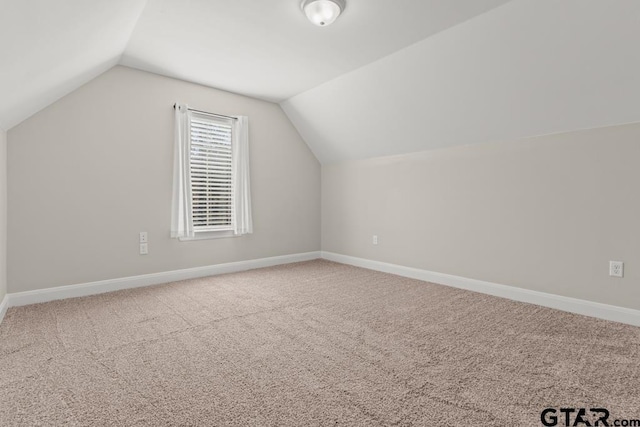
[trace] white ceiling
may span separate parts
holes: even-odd
[[[280,104],[322,163],[411,152],[471,143],[517,139],[524,137],[640,121],[640,0],[515,0],[503,6],[294,97]]]
[[[401,5],[395,0],[349,0],[344,15],[331,27],[319,28],[309,23],[300,9],[299,0],[0,0],[0,128],[8,129],[110,68],[117,63],[230,91],[274,101],[280,101],[368,63],[501,4],[508,0],[402,0]]]
[[[8,129],[117,64],[147,0],[0,0],[0,128]]]
[[[640,0],[347,0],[346,12],[331,27],[319,28],[309,23],[299,9],[299,0],[0,0],[0,127],[8,129],[118,63],[251,96],[278,101],[322,163],[410,152],[470,143],[510,139],[571,130],[640,121]]]
[[[150,0],[138,23],[121,61],[124,65],[203,84],[259,98],[278,102],[373,61],[506,2],[505,0],[349,0],[343,15],[330,27],[319,28],[309,23],[300,9],[300,0]]]

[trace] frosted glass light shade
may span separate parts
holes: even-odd
[[[304,0],[301,5],[302,9],[309,20],[317,26],[328,26],[336,20],[344,8],[345,4],[344,0]]]

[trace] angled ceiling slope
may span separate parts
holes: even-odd
[[[300,9],[300,0],[150,0],[136,28],[122,59],[121,64],[275,102],[283,100],[366,64],[502,4],[508,0],[348,0],[345,11],[332,26],[320,28],[310,24]]]
[[[118,62],[147,0],[0,0],[0,124],[1,129],[8,129],[110,68]]]
[[[0,0],[0,127],[8,129],[105,71],[117,63],[238,93],[273,101],[281,101],[500,5],[508,0],[402,0],[401,5],[395,0],[349,0],[345,13],[329,28],[318,28],[308,22],[300,9],[298,0]]]
[[[281,105],[320,161],[327,163],[412,152],[471,143],[517,139],[525,137],[640,121],[640,5],[638,0],[565,0],[561,1],[515,0],[494,10],[426,39],[377,61],[289,99]]]

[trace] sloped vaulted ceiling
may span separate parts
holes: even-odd
[[[0,127],[6,130],[117,64],[147,0],[0,0]]]
[[[271,101],[281,101],[468,19],[503,4],[508,0],[349,0],[345,12],[338,22],[328,28],[318,28],[308,22],[300,9],[300,0],[0,0],[0,127],[8,129],[117,63]]]
[[[298,0],[0,0],[0,127],[7,130],[117,63],[279,103],[322,163],[426,150],[462,144],[499,140],[640,121],[640,0],[347,0],[346,12],[329,28],[311,26],[300,10]]]
[[[640,121],[640,0],[515,0],[480,16],[428,38],[366,66],[289,99],[281,105],[322,163],[412,152],[471,143],[517,139],[524,137]]]
[[[347,72],[363,66],[402,48],[505,3],[508,0],[348,0],[344,14],[331,26],[320,28],[309,23],[300,8],[300,0],[150,0],[136,28],[122,60],[125,65],[204,84],[263,99],[279,102]]]

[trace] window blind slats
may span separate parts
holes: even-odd
[[[198,165],[205,166],[207,170],[210,167],[208,166],[217,165],[231,168],[231,162],[229,161],[223,161],[223,159],[220,159],[220,161],[216,161],[212,159],[203,160],[197,158],[192,160],[192,161],[194,167],[198,167]]]
[[[192,118],[190,129],[191,146],[190,163],[193,221],[195,231],[232,230],[232,214],[233,210],[232,197],[232,126],[226,121],[215,118],[208,119]]]

